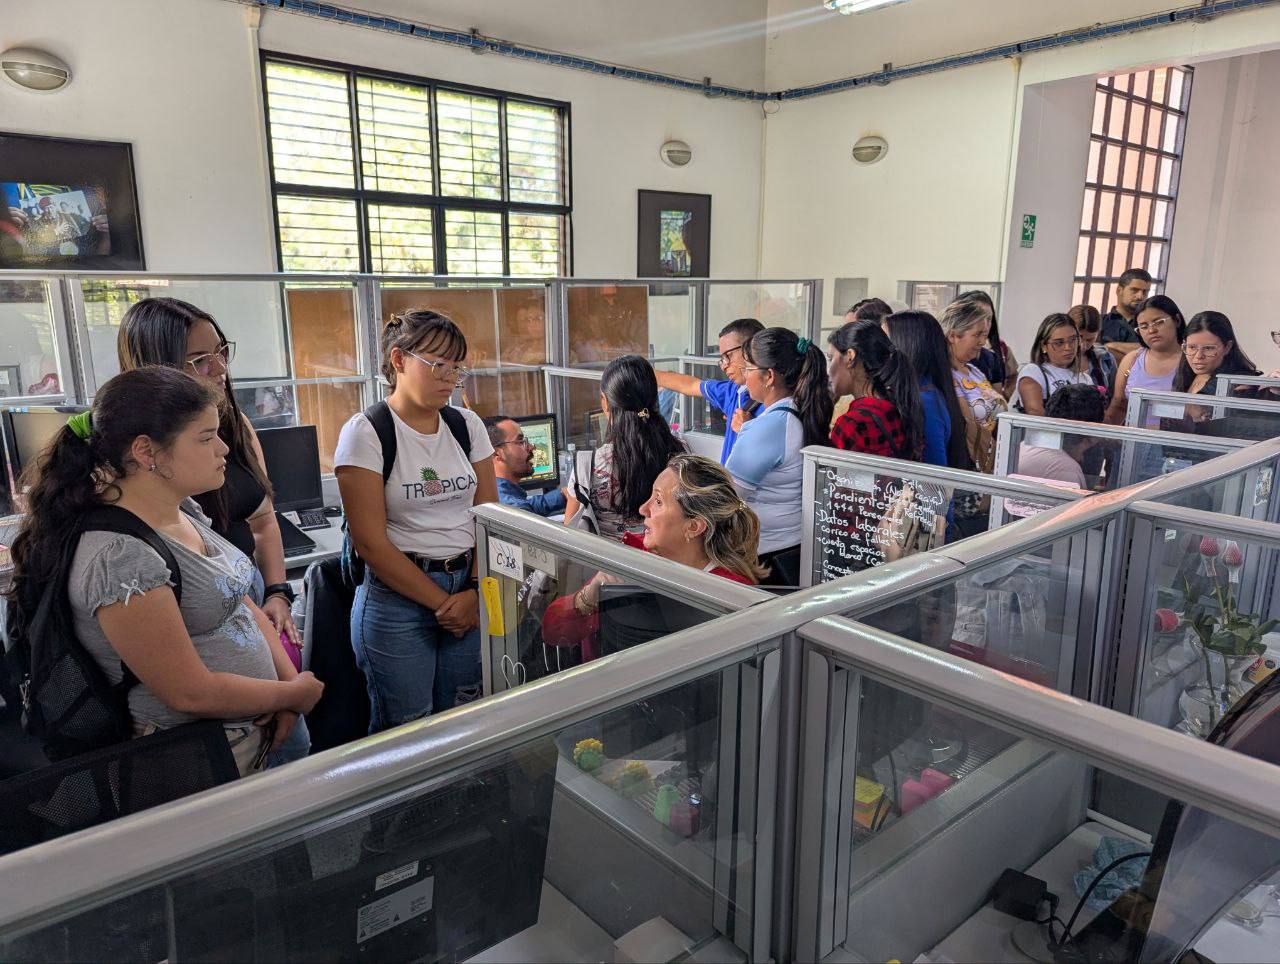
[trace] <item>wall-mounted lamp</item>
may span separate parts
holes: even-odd
[[[27,91],[49,93],[62,89],[70,82],[71,74],[69,66],[59,58],[45,51],[24,47],[13,47],[0,54],[0,72],[13,85]]]
[[[824,0],[823,6],[830,10],[846,15],[851,15],[857,13],[862,13],[882,7],[904,2],[906,0]]]

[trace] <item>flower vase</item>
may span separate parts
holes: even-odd
[[[1214,652],[1205,654],[1212,682],[1202,681],[1187,687],[1179,697],[1179,709],[1183,719],[1179,729],[1201,739],[1206,738],[1243,694],[1246,688],[1242,675],[1258,657],[1252,655],[1228,656]]]

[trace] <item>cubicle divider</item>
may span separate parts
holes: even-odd
[[[478,569],[485,595],[481,624],[481,648],[485,695],[502,692],[624,649],[647,643],[774,598],[766,592],[531,515],[507,506],[491,504],[476,507]],[[584,616],[575,606],[575,595],[593,581],[602,583],[596,613]]]
[[[999,527],[1015,519],[1036,515],[1050,508],[1089,495],[1081,489],[1013,479],[812,445],[803,450],[803,510],[801,536],[801,585],[812,586],[906,556],[939,548],[964,537],[967,532]]]
[[[1135,389],[1130,392],[1125,422],[1129,426],[1154,428],[1222,438],[1231,438],[1256,441],[1280,436],[1280,400],[1194,395],[1177,392],[1161,392],[1144,389]]]
[[[1235,374],[1220,374],[1215,375],[1215,395],[1220,396],[1235,396],[1252,397],[1261,400],[1280,400],[1280,379],[1266,375],[1255,376]]]
[[[1111,491],[1213,459],[1219,455],[1248,446],[1249,441],[1125,426],[1118,426],[1004,412],[998,418],[995,475],[1033,479],[1046,465],[1064,477],[1078,472],[1084,477],[1085,487],[1092,491]]]

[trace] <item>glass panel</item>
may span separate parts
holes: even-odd
[[[430,119],[430,91],[427,87],[404,82],[359,76],[356,81],[362,174],[364,189],[407,193],[434,194]]]
[[[1111,101],[1107,124],[1107,136],[1113,140],[1124,140],[1126,119],[1127,119],[1127,101],[1114,97]]]
[[[1131,194],[1118,195],[1118,207],[1116,223],[1114,230],[1119,234],[1133,233],[1134,198]]]
[[[332,473],[334,469],[333,457],[341,429],[352,416],[364,409],[363,386],[357,382],[351,383],[298,385],[295,390],[297,395],[299,424],[317,426],[321,471],[325,473]]]
[[[1160,147],[1164,121],[1167,113],[1152,107],[1149,112],[1150,120],[1145,141],[1145,146],[1155,149]]]
[[[1170,72],[1168,68],[1161,68],[1152,72],[1153,78],[1152,84],[1151,99],[1157,103],[1161,103],[1165,102],[1169,87],[1169,76]]]
[[[545,311],[546,301],[546,288],[505,288],[498,291],[498,359],[505,364],[539,365],[547,362],[546,347],[547,343]]]
[[[382,318],[384,322],[394,313],[412,310],[432,310],[447,316],[461,328],[467,340],[466,367],[479,369],[493,367],[497,362],[497,301],[501,288],[448,288],[383,285],[382,290]]]
[[[1134,148],[1126,148],[1124,152],[1124,158],[1121,176],[1121,185],[1125,188],[1131,190],[1136,189],[1139,172],[1138,168],[1141,158],[1141,150]]]
[[[589,363],[603,364],[621,355],[631,353],[647,355],[649,340],[649,288],[643,284],[608,284],[599,286],[575,285],[567,291],[568,361],[570,365]]]
[[[1130,253],[1131,243],[1127,240],[1117,240],[1113,246],[1109,277],[1118,277],[1131,265]]]
[[[1153,235],[1158,237],[1167,238],[1169,234],[1169,215],[1171,208],[1170,202],[1161,200],[1154,201],[1154,221],[1152,231]]]
[[[560,274],[563,265],[562,220],[559,215],[538,215],[512,211],[508,214],[509,252],[510,274],[514,276],[545,276],[552,277]]]
[[[95,376],[99,385],[118,372],[117,337],[121,321],[130,304],[147,297],[173,297],[190,303],[212,315],[227,338],[237,344],[231,371],[234,379],[253,380],[292,377],[286,349],[281,285],[268,281],[188,281],[149,279],[145,281],[82,281],[90,349]]]
[[[1103,278],[1107,277],[1111,244],[1111,239],[1097,237],[1094,243],[1093,265],[1092,276]]]
[[[1110,232],[1114,230],[1114,221],[1116,209],[1117,194],[1113,191],[1100,191],[1098,217],[1096,225],[1096,230],[1104,232]]]
[[[911,287],[912,295],[910,307],[914,310],[928,311],[940,317],[945,307],[953,301],[958,296],[958,288],[956,284],[939,283],[935,284],[921,283],[914,283]]]
[[[1106,87],[1111,87],[1113,79],[1111,76],[1101,76],[1098,80],[1099,86]]]
[[[1145,153],[1143,157],[1140,181],[1140,189],[1146,193],[1153,193],[1155,189],[1157,166],[1166,162],[1159,159],[1155,154]]]
[[[545,398],[545,382],[541,373],[536,371],[512,371],[500,372],[488,371],[475,374],[468,379],[462,390],[466,405],[483,418],[501,414],[514,417],[547,413],[550,409]]]
[[[721,327],[738,318],[755,318],[767,327],[784,327],[803,335],[807,332],[810,311],[809,288],[803,284],[719,284],[712,282],[709,287],[707,331],[709,343],[714,344]]]
[[[1175,163],[1171,158],[1163,157],[1159,163],[1159,179],[1158,190],[1160,194],[1168,196],[1172,194],[1173,171]]]
[[[1139,198],[1137,201],[1136,224],[1135,232],[1139,234],[1153,233],[1159,235],[1158,225],[1154,230],[1151,223],[1152,205],[1152,200],[1148,198]]]
[[[452,275],[474,275],[499,276],[503,274],[502,214],[496,212],[445,209],[446,256],[447,272]]]
[[[54,335],[54,319],[50,284],[43,281],[2,281],[0,285],[0,399],[27,395],[65,397],[66,393]]]
[[[1184,70],[1174,69],[1170,71],[1169,86],[1169,107],[1176,109],[1184,109],[1183,97],[1186,86],[1187,74]]]
[[[1092,188],[1086,188],[1084,195],[1084,200],[1082,208],[1081,227],[1082,230],[1090,230],[1094,225],[1096,194],[1097,192]]]
[[[288,287],[286,293],[293,349],[294,370],[297,378],[324,378],[360,375],[356,325],[355,289],[349,286],[337,288]]]
[[[383,273],[435,274],[432,210],[423,208],[369,204],[368,209],[368,226],[372,272]]]
[[[1096,284],[1091,287],[1090,297],[1088,303],[1102,312],[1107,311],[1107,294],[1108,286],[1101,284]]]
[[[1089,148],[1089,156],[1086,174],[1086,180],[1091,183],[1097,183],[1099,178],[1099,168],[1102,145],[1099,141],[1091,140]]]
[[[1130,264],[1139,265],[1147,263],[1148,257],[1148,242],[1134,242],[1130,259]]]
[[[358,220],[355,201],[277,195],[276,202],[279,226],[282,270],[301,272],[358,272],[360,268]]]
[[[404,788],[193,863],[131,892],[122,888],[37,929],[2,935],[0,951],[6,959],[288,960],[463,961],[489,951],[492,960],[613,960],[615,940],[660,918],[663,954],[679,958],[746,957],[716,925],[735,930],[732,938],[751,948],[757,860],[755,800],[740,787],[754,787],[773,744],[757,707],[773,696],[761,680],[764,651],[755,658],[601,714],[561,724],[544,736],[515,739],[429,780],[406,775]]]
[[[1078,251],[1075,274],[1078,276],[1085,276],[1088,272],[1088,260],[1090,240],[1090,235],[1082,235],[1079,241]],[[1081,299],[1077,298],[1075,303],[1081,303]]]
[[[493,199],[498,201],[502,196],[502,178],[498,101],[493,98],[445,90],[437,90],[437,118],[439,142],[441,191],[443,195]]]
[[[1119,176],[1121,153],[1121,148],[1116,145],[1106,145],[1104,153],[1102,179],[1102,183],[1108,186],[1116,186],[1119,182]]]
[[[1150,97],[1152,73],[1151,71],[1142,71],[1134,74],[1133,95],[1139,98],[1146,98]],[[1133,105],[1135,109],[1141,105]],[[1142,128],[1138,127],[1135,129],[1139,130]]]
[[[1162,259],[1166,245],[1162,244],[1152,244],[1149,252],[1148,259],[1147,269],[1154,277],[1159,278],[1163,276],[1163,268]]]
[[[1280,840],[1177,800],[1157,799],[1153,816],[1145,802],[1121,797],[1106,809],[1107,822],[1093,819],[1101,787],[1119,778],[1081,758],[915,696],[887,682],[841,667],[836,670],[832,689],[838,696],[827,752],[845,754],[826,761],[841,774],[838,817],[823,846],[838,850],[830,877],[842,944],[831,959],[948,961],[1079,960],[1105,961],[1272,960],[1280,930],[1272,888],[1279,878]],[[1006,870],[1019,871],[1045,883],[1047,892],[1025,921],[994,908],[992,890]],[[963,866],[963,883],[938,869]]]
[[[1073,305],[1080,305],[1085,303],[1086,293],[1086,285],[1079,283],[1073,284],[1073,292],[1072,301]]]
[[[272,157],[276,182],[343,188],[355,188],[353,145],[346,73],[268,60],[266,67],[266,93]]]
[[[293,386],[287,385],[279,385],[240,389],[234,389],[235,398],[238,406],[256,429],[287,427],[298,425],[296,401]]]
[[[563,203],[560,111],[553,107],[508,100],[506,107],[506,129],[511,201],[552,204]]]
[[[1105,132],[1104,124],[1105,112],[1107,104],[1109,99],[1108,94],[1102,91],[1097,91],[1095,95],[1095,102],[1092,126],[1092,133],[1099,136]]]

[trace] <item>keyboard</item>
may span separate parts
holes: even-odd
[[[314,510],[304,510],[298,512],[299,524],[299,528],[303,530],[309,530],[326,528],[330,528],[331,524],[325,514],[323,509],[318,509]]]
[[[315,550],[315,544],[308,546],[304,545],[284,546],[284,558],[293,558],[306,555]]]

